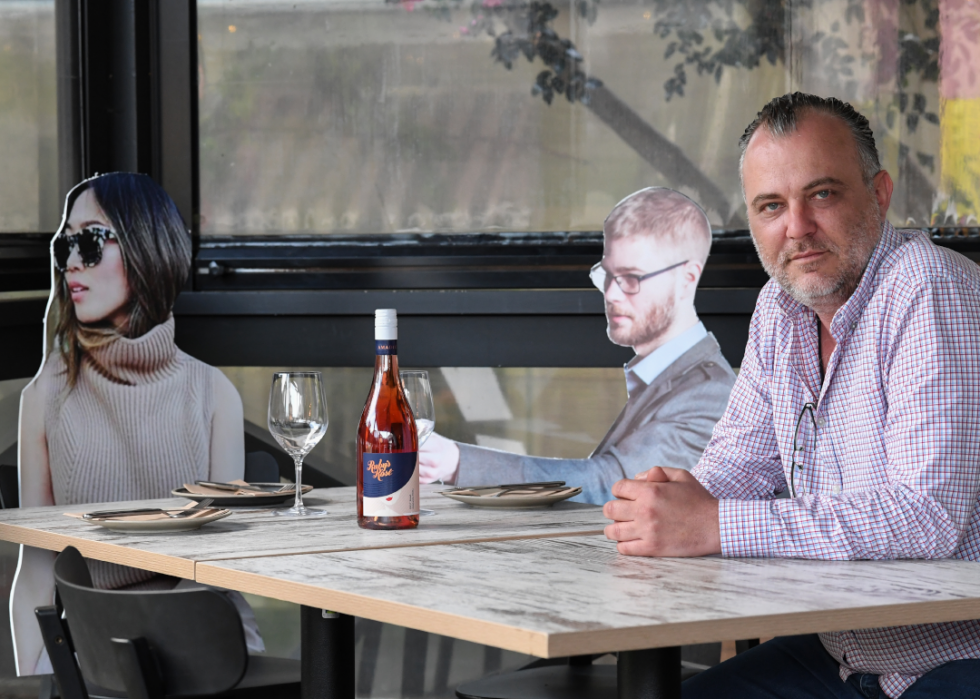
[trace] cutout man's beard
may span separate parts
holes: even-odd
[[[607,335],[613,343],[622,346],[634,347],[648,344],[665,334],[673,322],[675,307],[675,299],[671,295],[664,303],[651,307],[643,317],[638,319],[635,314],[614,312],[617,308],[615,304],[606,306],[607,326]],[[634,322],[627,328],[614,329],[609,317],[613,315],[626,315],[632,318]]]

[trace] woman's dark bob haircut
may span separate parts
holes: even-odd
[[[191,237],[174,203],[168,194],[147,175],[119,172],[95,176],[76,185],[66,197],[65,223],[77,198],[89,189],[114,230],[120,250],[129,291],[127,321],[123,327],[111,329],[101,324],[87,326],[77,320],[65,277],[55,269],[55,293],[53,305],[57,315],[56,338],[68,371],[69,385],[74,386],[85,350],[118,335],[133,338],[141,336],[169,318],[175,301],[190,274],[192,259]],[[63,233],[64,221],[56,236]]]

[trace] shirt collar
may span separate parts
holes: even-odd
[[[707,336],[707,332],[702,322],[699,321],[689,329],[661,346],[645,357],[637,356],[624,366],[628,397],[632,396],[635,391],[653,382],[662,372],[699,342]]]

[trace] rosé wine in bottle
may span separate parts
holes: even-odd
[[[419,520],[419,478],[417,430],[414,417],[400,381],[397,358],[397,318],[395,309],[377,309],[375,315],[375,341],[376,359],[374,377],[358,427],[356,444],[357,458],[357,502],[359,527],[371,529],[404,529],[417,527]]]

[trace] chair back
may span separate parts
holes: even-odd
[[[238,612],[227,596],[211,589],[198,589],[163,591],[122,591],[94,589],[85,560],[75,547],[67,547],[57,558],[54,571],[58,595],[62,604],[83,677],[89,682],[119,692],[126,690],[111,639],[143,639],[148,643],[168,697],[216,694],[233,688],[246,673],[248,658],[243,628]]]
[[[280,478],[279,466],[274,456],[264,451],[248,452],[245,457],[244,480],[250,483],[274,483],[279,482]]]
[[[4,509],[19,508],[19,495],[18,470],[16,465],[0,464],[0,506]]]

